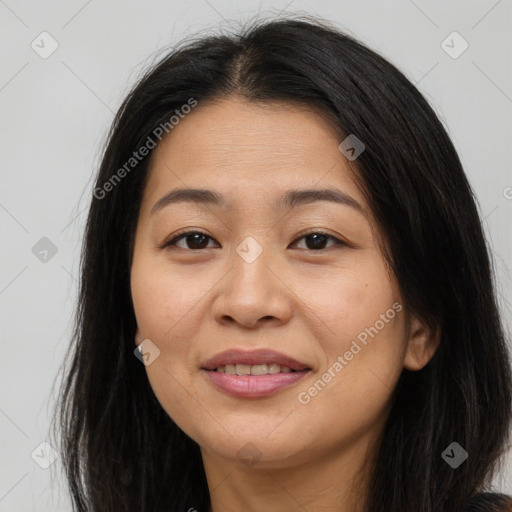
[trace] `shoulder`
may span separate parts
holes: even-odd
[[[465,512],[512,512],[512,497],[504,494],[498,493],[484,492],[486,493],[481,493],[474,496]]]

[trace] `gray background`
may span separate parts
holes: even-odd
[[[416,84],[438,113],[450,134],[477,195],[484,225],[495,260],[500,302],[509,333],[511,328],[512,262],[511,213],[512,209],[511,140],[512,83],[511,74],[512,0],[450,1],[401,0],[387,1],[257,1],[211,0],[124,2],[89,0],[35,2],[0,0],[0,35],[2,54],[0,73],[1,153],[0,224],[1,238],[0,297],[2,365],[0,395],[0,511],[63,511],[71,509],[63,484],[59,458],[46,470],[38,464],[51,461],[51,450],[39,444],[49,440],[48,427],[58,383],[58,370],[69,341],[77,282],[79,250],[93,171],[98,167],[100,146],[119,104],[144,67],[155,58],[157,50],[173,45],[186,34],[236,26],[231,20],[243,21],[261,11],[270,15],[282,11],[318,14],[332,21],[387,57]],[[505,468],[495,480],[495,488],[512,494],[512,454],[509,450]],[[444,50],[459,53],[462,40],[448,38],[451,50],[441,44],[455,30],[470,44],[467,50],[455,59]],[[34,40],[39,52],[51,50],[49,36],[38,36],[46,30],[58,44],[56,52],[44,59],[30,46]],[[57,249],[56,254],[40,252],[49,247],[46,236]]]

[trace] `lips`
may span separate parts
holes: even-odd
[[[308,365],[282,353],[269,349],[259,349],[247,351],[236,349],[232,349],[217,354],[211,358],[201,363],[201,369],[213,371],[221,366],[241,364],[246,365],[254,365],[273,364],[289,368],[295,371],[309,370],[311,369]]]

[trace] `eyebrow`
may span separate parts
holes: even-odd
[[[341,191],[333,188],[326,189],[308,189],[288,190],[278,201],[277,205],[285,208],[289,210],[304,204],[308,204],[319,201],[325,201],[348,206],[366,216],[366,211],[355,199]],[[153,206],[150,213],[151,215],[169,205],[184,202],[224,207],[226,204],[225,198],[220,194],[212,190],[192,188],[181,188],[172,190],[159,199]]]

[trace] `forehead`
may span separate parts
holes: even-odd
[[[257,103],[231,98],[204,104],[199,104],[177,124],[155,149],[151,158],[149,179],[144,193],[145,201],[152,201],[151,206],[166,191],[179,188],[205,188],[217,190],[224,196],[226,208],[234,207],[241,201],[275,204],[278,197],[292,189],[303,188],[319,188],[323,189],[335,187],[363,204],[365,200],[354,179],[355,169],[338,148],[343,136],[333,123],[324,116],[310,108],[301,105],[276,102],[266,103]]]

